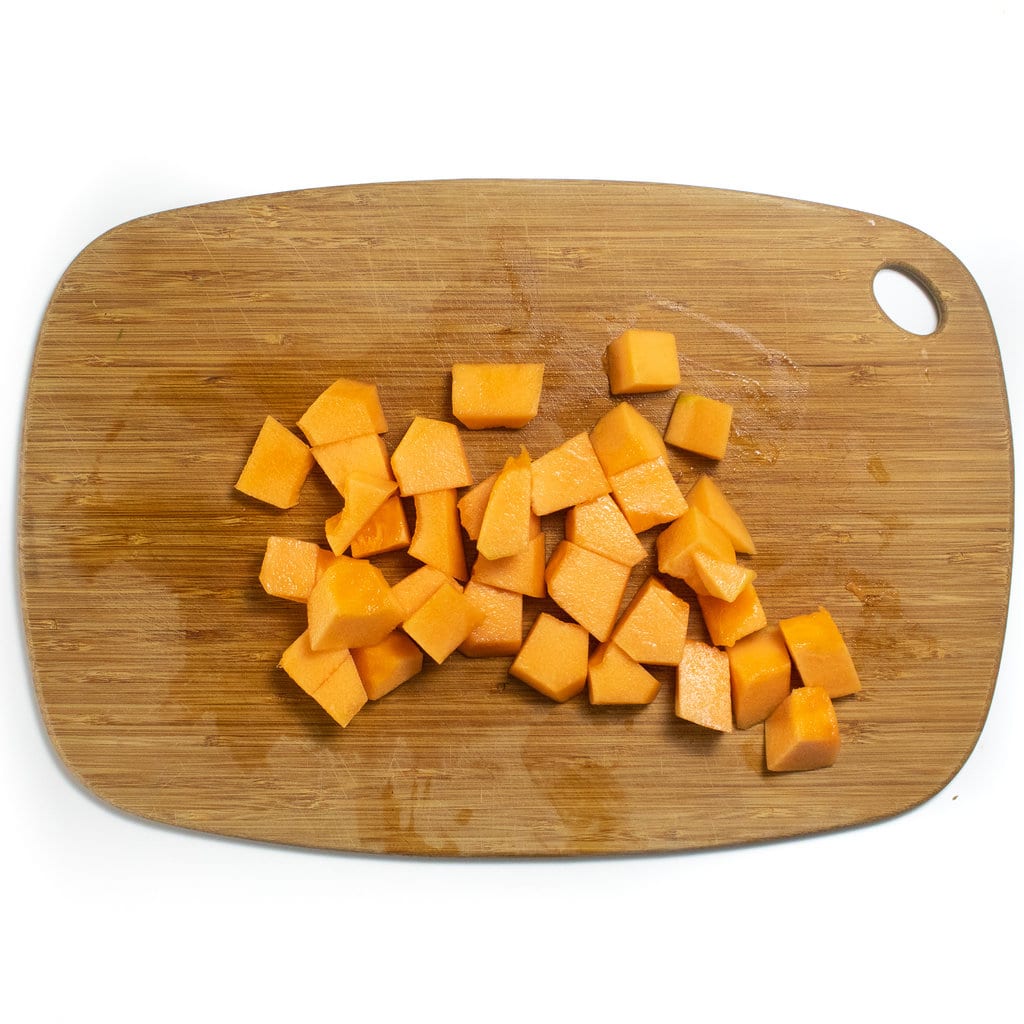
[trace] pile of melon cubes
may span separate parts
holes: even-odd
[[[676,671],[675,715],[721,733],[764,723],[766,766],[771,771],[808,770],[834,764],[841,745],[834,700],[860,690],[859,678],[839,628],[824,607],[770,625],[754,585],[756,546],[742,519],[710,474],[702,474],[684,494],[668,464],[666,444],[715,461],[726,455],[733,408],[703,394],[678,394],[664,432],[623,399],[593,425],[534,459],[522,445],[490,477],[474,483],[457,423],[417,415],[390,454],[381,435],[389,429],[376,384],[340,378],[318,396],[297,423],[304,440],[270,416],[265,420],[236,486],[241,492],[279,508],[294,507],[308,473],[317,464],[341,494],[342,509],[324,523],[326,544],[275,535],[268,539],[259,580],[269,595],[306,604],[308,628],[283,652],[279,666],[343,728],[369,700],[378,700],[422,671],[424,655],[440,664],[457,652],[466,657],[510,657],[509,674],[556,702],[564,702],[587,690],[592,705],[644,705],[653,702],[662,683],[648,668],[671,665]],[[539,414],[544,364],[454,364],[451,379],[452,418],[468,430],[523,427]],[[669,390],[681,384],[676,338],[666,331],[630,329],[609,345],[605,356],[611,394],[616,396]],[[391,585],[372,557],[403,549],[421,565]],[[692,592],[711,642],[688,638],[691,604],[666,585],[662,576],[682,580]],[[648,556],[640,535],[656,529],[656,566],[622,608],[633,570]],[[548,597],[564,615],[541,611],[524,637],[524,599]],[[545,517],[564,512],[564,536],[546,558]],[[475,543],[473,566],[467,564],[465,537]],[[415,513],[410,531],[407,502]]]

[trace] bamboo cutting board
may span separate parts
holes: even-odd
[[[39,703],[55,750],[83,785],[117,808],[157,821],[231,836],[341,850],[440,855],[557,855],[694,849],[810,833],[879,820],[921,803],[943,787],[971,752],[989,708],[1005,630],[1012,535],[1012,469],[1008,411],[996,339],[982,296],[967,270],[940,244],[903,224],[857,212],[769,197],[683,187],[602,182],[458,181],[334,188],[234,200],[147,216],[115,228],[84,249],[59,282],[40,332],[25,414],[19,521],[23,608]],[[256,579],[268,534],[318,540],[341,499],[314,473],[296,510],[278,513],[232,490],[263,417],[293,424],[320,390],[340,375],[378,382],[395,446],[414,414],[450,419],[449,368],[454,361],[538,361],[547,365],[540,416],[524,430],[464,432],[477,480],[525,444],[535,457],[593,423],[613,405],[601,360],[607,343],[631,325],[675,332],[685,388],[728,400],[736,409],[729,453],[719,465],[673,450],[671,463],[683,486],[710,470],[743,514],[762,551],[752,561],[770,620],[827,606],[846,634],[865,689],[836,703],[844,745],[837,765],[825,771],[775,776],[764,771],[761,728],[718,736],[673,717],[671,672],[649,708],[591,708],[583,698],[556,706],[507,675],[509,659],[452,658],[364,709],[344,732],[274,666],[304,624],[304,608],[265,596]],[[927,338],[903,332],[874,303],[872,277],[881,266],[905,266],[933,293],[942,317]],[[676,391],[636,397],[637,408],[663,428]],[[393,581],[414,564],[403,554],[378,560]],[[690,636],[705,637],[695,603]],[[546,521],[550,552],[562,526]],[[528,601],[527,622],[549,604]]]

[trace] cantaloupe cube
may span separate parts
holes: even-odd
[[[476,484],[463,494],[456,504],[461,524],[467,535],[472,540],[477,540],[483,522],[483,518],[490,495],[498,476],[497,471]]]
[[[483,557],[492,560],[508,557],[524,551],[531,537],[531,459],[526,449],[522,448],[517,456],[509,457],[496,479],[487,502],[477,539],[477,550]]]
[[[699,577],[693,557],[698,550],[719,561],[736,562],[736,555],[726,534],[696,507],[688,507],[686,511],[658,534],[656,545],[659,572],[684,580],[695,590],[704,589]]]
[[[607,494],[570,508],[565,517],[565,538],[580,546],[631,567],[643,560],[648,553],[613,498]]]
[[[473,484],[472,475],[458,429],[454,424],[418,415],[413,420],[391,456],[392,471],[399,484],[399,492],[403,497],[426,492],[460,488]]]
[[[737,729],[746,729],[765,720],[785,698],[791,690],[791,660],[780,629],[775,626],[762,629],[741,639],[727,651],[730,667],[733,713]]]
[[[532,463],[532,504],[534,513],[541,516],[561,510],[609,493],[610,485],[594,450],[588,434],[584,432],[576,435],[546,453]]]
[[[298,425],[312,446],[318,446],[361,435],[385,433],[389,428],[382,409],[376,385],[343,378],[336,381],[320,394],[299,420]]]
[[[634,532],[638,534],[652,528],[675,520],[687,510],[687,503],[664,458],[658,458],[634,466],[612,475],[610,481],[613,496]]]
[[[468,574],[464,547],[457,512],[457,492],[453,489],[418,493],[414,496],[415,516],[413,535],[408,548],[408,554],[418,560],[435,567],[458,580],[465,580]]]
[[[412,540],[407,517],[401,500],[396,493],[389,497],[356,534],[352,539],[351,546],[352,557],[363,558],[407,548]]]
[[[588,689],[590,703],[596,705],[645,705],[652,702],[660,689],[660,681],[614,643],[606,642],[597,647],[588,662]]]
[[[736,600],[740,593],[756,579],[756,572],[751,568],[711,557],[703,551],[697,550],[692,554],[697,577],[691,584],[696,593],[715,597],[728,602]]]
[[[731,732],[733,728],[733,716],[731,704],[730,674],[728,657],[722,650],[701,641],[687,640],[683,656],[678,666],[675,711],[676,716],[704,727],[722,732]]]
[[[614,475],[639,464],[668,456],[660,431],[628,402],[622,402],[601,417],[593,427],[590,435],[591,443],[605,473],[609,479]]]
[[[287,509],[297,504],[302,486],[314,464],[309,448],[297,437],[274,418],[268,416],[264,421],[242,471],[235,485],[236,489],[249,496],[278,508]]]
[[[347,726],[362,707],[366,704],[368,699],[353,658],[350,656],[342,662],[312,694],[313,699],[343,728]]]
[[[684,394],[677,397],[664,437],[666,442],[676,447],[717,460],[723,459],[727,448],[733,412],[732,405],[700,395]]]
[[[398,607],[403,622],[424,604],[427,599],[443,585],[447,583],[461,590],[460,584],[447,574],[432,566],[425,564],[405,576],[394,584],[391,588],[392,595]]]
[[[452,366],[452,415],[470,429],[497,428],[521,428],[535,418],[538,412],[543,383],[544,363],[475,364],[457,363]]]
[[[351,656],[349,650],[343,648],[318,651],[314,651],[310,644],[309,633],[307,629],[285,650],[279,662],[279,667],[308,694],[312,695],[341,664]]]
[[[721,647],[731,647],[740,639],[765,627],[767,623],[765,612],[753,584],[747,586],[733,602],[729,602],[705,595],[698,595],[698,600],[706,627],[713,643]]]
[[[601,642],[607,640],[616,621],[630,574],[628,567],[567,541],[561,541],[548,563],[545,573],[548,594],[554,602]]]
[[[541,598],[547,594],[545,579],[546,557],[546,540],[543,532],[537,532],[522,552],[502,559],[489,560],[478,554],[473,567],[472,578],[488,585],[527,596]]]
[[[579,694],[586,687],[588,671],[589,639],[587,631],[577,623],[564,621],[542,611],[537,617],[509,670],[511,675],[553,700],[563,702]]]
[[[698,508],[728,536],[736,552],[754,555],[757,551],[756,546],[744,522],[718,486],[714,479],[706,475],[701,475],[686,494],[687,504]]]
[[[377,643],[400,623],[400,610],[381,571],[369,561],[341,556],[321,577],[314,587],[307,602],[308,622],[311,646],[315,650],[361,647]]]
[[[259,576],[262,587],[269,595],[305,604],[317,579],[317,572],[322,549],[310,542],[272,535],[267,542]]]
[[[411,638],[397,628],[376,644],[354,649],[350,652],[369,700],[378,700],[421,672],[423,661],[423,652]]]
[[[496,588],[471,578],[465,588],[466,597],[485,615],[482,620],[459,646],[459,652],[469,657],[481,657],[513,655],[519,651],[523,638],[523,594]]]
[[[333,565],[337,560],[337,556],[327,548],[318,547],[314,584],[318,582],[323,573]]]
[[[398,487],[394,480],[370,476],[358,471],[352,471],[346,478],[343,490],[344,504],[341,511],[326,521],[325,532],[331,550],[337,555],[343,554],[351,544],[354,538]]]
[[[358,472],[378,478],[393,479],[389,456],[385,442],[378,434],[366,434],[316,446],[311,449],[313,457],[335,488],[342,494],[349,473]]]
[[[819,686],[795,688],[765,721],[765,749],[767,770],[775,772],[812,770],[832,766],[837,759],[842,743],[834,707],[827,691]]]
[[[440,586],[417,610],[402,623],[403,630],[439,665],[465,641],[472,631],[483,619],[484,613],[459,589],[446,583]]]
[[[686,640],[690,609],[688,603],[674,594],[656,577],[651,576],[639,588],[613,629],[609,640],[640,664],[677,665],[682,657]]]
[[[612,394],[627,394],[668,390],[680,384],[680,373],[676,340],[672,333],[653,330],[631,329],[626,331],[610,344],[606,350],[607,370]]]
[[[838,627],[828,611],[820,606],[818,611],[781,620],[779,625],[793,661],[804,685],[824,688],[832,699],[853,694],[861,689],[861,683],[847,646]]]

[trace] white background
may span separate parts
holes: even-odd
[[[40,2],[6,12],[1,65],[4,219],[0,238],[4,503],[3,682],[0,692],[0,993],[0,1017],[14,1021],[314,1020],[575,1021],[681,1019],[709,1013],[725,1019],[988,1021],[1019,1019],[1022,733],[1020,587],[1014,589],[1004,658],[988,722],[973,755],[949,786],[921,808],[888,822],[836,835],[721,852],[612,860],[464,863],[314,854],[228,841],[143,824],[105,808],[70,781],[51,752],[35,710],[16,593],[15,494],[22,407],[36,335],[47,300],[66,264],[105,229],[143,214],[206,201],[304,187],[440,177],[578,177],[661,181],[765,192],[856,208],[911,223],[950,247],[972,271],[991,306],[1018,428],[1021,422],[1024,253],[1021,195],[1022,4],[1010,3],[657,3],[373,4]]]

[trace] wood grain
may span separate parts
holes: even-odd
[[[883,217],[777,198],[674,186],[599,182],[467,181],[344,187],[234,200],[148,216],[113,229],[81,252],[59,282],[41,328],[25,413],[19,518],[23,611],[39,702],[54,748],[81,784],[122,810],[164,823],[250,839],[344,850],[437,855],[556,855],[694,849],[842,828],[894,815],[932,796],[953,776],[977,740],[990,703],[1005,629],[1012,536],[1012,469],[1008,411],[996,339],[981,293],[965,268],[934,239]],[[524,442],[535,456],[594,422],[613,403],[601,363],[605,345],[630,325],[676,332],[684,384],[736,405],[731,451],[719,466],[674,451],[673,467],[684,485],[709,468],[743,513],[758,542],[758,587],[771,619],[827,605],[847,634],[865,689],[838,704],[844,747],[834,769],[782,777],[764,771],[761,729],[719,736],[673,718],[670,672],[655,705],[629,710],[551,704],[507,675],[508,659],[451,659],[365,710],[342,732],[274,666],[303,624],[303,608],[267,597],[255,582],[266,537],[273,532],[316,540],[341,502],[321,477],[310,478],[299,508],[280,514],[239,496],[232,486],[265,414],[293,424],[320,389],[340,375],[377,381],[389,416],[392,447],[416,413],[450,419],[449,368],[454,361],[543,361],[547,367],[540,417],[523,430],[467,433],[467,451],[479,479]],[[942,311],[939,330],[923,339],[900,330],[875,305],[871,280],[881,266],[907,266],[930,288]],[[636,397],[640,410],[664,427],[675,393]],[[393,580],[412,564],[401,554],[380,560]],[[556,516],[547,524],[549,551],[561,530]]]

